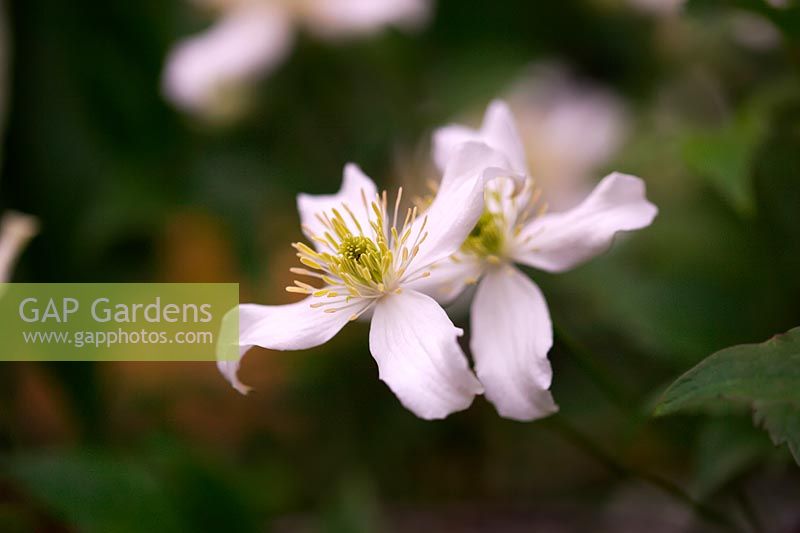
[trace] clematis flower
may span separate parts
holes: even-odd
[[[430,277],[414,281],[414,289],[431,295],[443,303],[450,301],[469,283],[479,283],[471,307],[471,349],[477,376],[484,388],[485,394],[502,416],[520,420],[532,420],[552,414],[558,409],[550,392],[552,371],[547,355],[553,342],[552,327],[546,300],[537,285],[513,265],[518,263],[550,272],[565,272],[608,249],[616,233],[649,226],[657,213],[656,207],[646,200],[643,180],[633,176],[617,173],[606,176],[578,206],[560,213],[547,213],[539,191],[527,168],[525,153],[510,111],[504,102],[494,102],[489,106],[482,127],[477,130],[458,125],[444,127],[434,134],[435,160],[446,165],[464,142],[482,142],[505,155],[510,165],[507,171],[487,183],[485,210],[457,253],[432,268]],[[526,175],[523,187],[516,187],[506,175]]]
[[[241,105],[242,95],[250,84],[277,67],[289,53],[294,39],[295,27],[301,25],[319,38],[336,39],[369,34],[389,25],[414,28],[427,20],[430,0],[205,0],[204,3],[220,12],[219,20],[203,33],[179,42],[170,53],[167,60],[163,80],[163,89],[167,98],[183,110],[211,117],[234,115]]]
[[[0,283],[7,282],[11,276],[11,271],[17,258],[30,239],[37,233],[37,224],[36,219],[30,216],[14,212],[5,213],[0,221]]]
[[[307,296],[301,301],[286,305],[269,306],[248,304],[238,306],[240,358],[253,345],[275,350],[303,350],[326,343],[349,322],[361,316],[371,316],[369,344],[381,377],[406,407],[421,418],[434,419],[467,408],[482,389],[457,341],[463,330],[457,329],[434,299],[412,288],[414,283],[428,276],[431,266],[456,252],[477,222],[483,210],[485,183],[509,165],[505,158],[482,143],[466,143],[456,149],[444,172],[442,186],[429,208],[421,215],[416,207],[400,213],[401,191],[392,203],[385,192],[380,195],[373,181],[353,164],[346,165],[341,190],[334,195],[299,195],[298,205],[303,231],[313,244],[294,243],[302,268],[293,268],[292,273],[318,283],[317,287],[300,280],[286,290]],[[236,378],[240,360],[219,360],[219,369],[235,388],[244,394],[248,389]]]

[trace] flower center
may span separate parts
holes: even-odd
[[[393,217],[389,217],[386,192],[370,202],[362,195],[363,218],[357,217],[351,207],[345,203],[329,212],[317,214],[317,219],[324,228],[322,234],[317,234],[305,227],[306,231],[317,244],[317,251],[304,243],[293,243],[302,264],[309,268],[291,268],[292,273],[321,280],[325,286],[320,288],[296,280],[293,286],[287,287],[287,291],[326,299],[313,303],[312,307],[326,307],[326,313],[357,307],[361,309],[353,317],[365,309],[363,300],[379,298],[390,292],[398,292],[402,283],[428,276],[429,272],[408,271],[426,237],[427,217],[417,221],[417,208],[408,209],[402,224],[398,226],[398,212],[402,194],[400,189],[395,203]]]
[[[340,269],[355,277],[363,277],[366,282],[367,279],[380,284],[383,280],[383,254],[378,245],[368,238],[361,235],[351,236],[344,237],[338,246],[338,259]]]
[[[485,209],[478,221],[463,244],[461,250],[466,253],[470,253],[481,257],[500,256],[503,250],[505,241],[505,231],[501,214],[496,214]]]
[[[358,262],[362,256],[370,252],[375,252],[377,250],[373,242],[365,237],[361,236],[346,237],[339,245],[338,250],[339,254],[342,258]]]

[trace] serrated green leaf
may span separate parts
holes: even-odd
[[[796,405],[785,403],[764,403],[758,402],[755,407],[754,417],[755,423],[769,432],[771,438],[776,445],[786,444],[799,465],[800,463],[800,412]]]
[[[784,334],[778,335],[761,344],[740,345],[724,349],[712,355],[682,376],[666,390],[656,410],[658,416],[689,409],[701,409],[721,400],[730,400],[748,402],[765,402],[788,403],[800,408],[800,328],[795,328]]]
[[[734,346],[720,351],[712,355],[675,381],[664,393],[654,413],[659,416],[687,410],[707,410],[716,407],[722,402],[736,402],[748,405],[754,410],[755,422],[767,430],[775,444],[787,444],[800,465],[800,386],[800,328],[795,328],[784,334],[778,335],[763,343]]]

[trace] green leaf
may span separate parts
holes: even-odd
[[[734,346],[715,353],[682,376],[666,390],[656,408],[655,414],[659,416],[687,410],[708,410],[730,402],[746,404],[753,409],[756,424],[765,428],[776,445],[787,444],[800,465],[800,328],[795,328],[784,334],[778,335],[763,343]]]
[[[769,433],[771,438],[776,445],[786,444],[796,460],[800,465],[800,414],[796,405],[784,403],[756,403],[755,422],[766,429]]]

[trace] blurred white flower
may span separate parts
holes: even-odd
[[[781,37],[780,32],[773,22],[761,15],[752,12],[741,10],[733,10],[730,15],[730,30],[735,41],[739,44],[747,48],[758,51],[765,51],[774,49],[781,43]]]
[[[379,376],[398,397],[404,406],[421,418],[436,419],[466,408],[482,390],[456,340],[463,332],[454,326],[443,309],[432,298],[413,289],[413,283],[428,276],[431,266],[456,252],[476,223],[484,208],[484,186],[497,169],[509,167],[503,156],[481,143],[465,143],[456,149],[444,170],[442,187],[426,212],[417,217],[417,207],[400,214],[401,191],[391,204],[385,193],[379,194],[374,183],[355,165],[346,165],[342,186],[338,194],[321,196],[299,195],[298,205],[303,231],[313,244],[313,248],[302,243],[294,244],[304,268],[294,268],[291,272],[322,284],[319,288],[297,280],[287,291],[308,295],[304,300],[288,305],[268,306],[245,304],[239,306],[239,357],[254,345],[276,350],[301,350],[324,344],[350,321],[371,312],[370,350],[378,365]],[[240,361],[221,358],[218,364],[220,370],[236,389],[243,393],[249,390],[236,378]]]
[[[754,10],[748,10],[732,8],[722,11],[722,16],[718,18],[726,23],[731,36],[739,45],[758,51],[764,51],[776,48],[780,43],[780,31],[770,19]],[[687,0],[628,0],[629,4],[638,10],[663,19],[675,21],[675,15],[680,14]],[[764,3],[775,9],[783,9],[789,6],[788,0],[764,0]],[[707,26],[701,26],[699,31],[707,31]]]
[[[536,285],[513,265],[519,263],[550,272],[564,272],[607,250],[617,232],[640,229],[650,224],[657,213],[657,208],[646,199],[644,181],[635,177],[614,172],[602,180],[586,199],[574,208],[560,213],[547,213],[538,188],[530,177],[521,189],[508,177],[496,177],[487,184],[485,211],[459,251],[450,258],[434,266],[429,277],[415,281],[412,287],[433,296],[443,303],[450,301],[469,283],[479,282],[471,308],[471,346],[476,372],[488,398],[502,416],[519,420],[531,420],[547,416],[558,410],[550,392],[552,372],[547,356],[552,344],[552,326],[546,301]],[[435,159],[439,165],[447,164],[463,143],[479,141],[504,154],[511,165],[500,176],[516,175],[529,176],[525,152],[509,108],[502,102],[493,102],[487,111],[482,127],[478,131],[458,124],[442,128],[434,134]],[[444,177],[442,187],[453,187]]]
[[[0,220],[0,283],[8,282],[11,277],[11,271],[17,258],[32,237],[36,234],[38,227],[38,223],[34,217],[14,212],[6,212]]]
[[[38,222],[34,217],[11,211],[5,213],[0,220],[0,283],[5,283],[10,280],[13,267],[19,255],[29,241],[38,231]],[[8,34],[8,26],[6,14],[6,6],[4,2],[0,2],[0,131],[4,130],[5,126],[8,101],[9,79],[10,40]]]
[[[628,4],[639,11],[659,16],[667,16],[679,13],[688,0],[627,0]],[[789,7],[790,0],[764,0],[765,3],[776,9],[781,9]]]
[[[554,63],[543,63],[533,67],[529,73],[510,90],[508,102],[517,120],[529,168],[533,169],[537,184],[547,196],[550,208],[559,210],[573,206],[584,197],[594,183],[594,174],[597,168],[609,162],[621,145],[627,129],[627,114],[622,100],[609,90],[587,83],[577,81],[564,67]]]
[[[686,0],[628,0],[628,3],[634,8],[640,11],[651,14],[661,16],[674,14],[679,12],[683,7]]]
[[[179,42],[168,55],[163,78],[163,90],[168,99],[183,110],[212,117],[234,114],[241,105],[242,95],[253,82],[269,73],[288,55],[292,45],[296,26],[301,25],[319,37],[332,39],[369,34],[389,25],[413,28],[423,23],[429,15],[430,0],[214,0],[204,2],[207,6],[216,8],[220,13],[219,19],[205,32]]]

